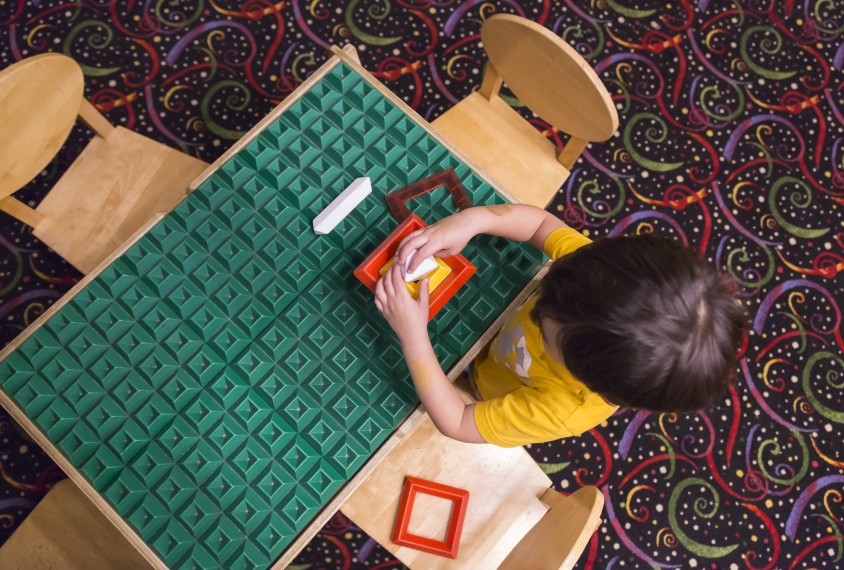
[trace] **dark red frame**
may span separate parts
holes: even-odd
[[[453,559],[457,557],[458,548],[469,497],[468,491],[413,477],[407,476],[405,482],[397,516],[391,540],[395,544],[416,549],[425,552]],[[445,542],[439,541],[411,534],[408,530],[412,510],[416,495],[419,492],[452,501],[454,505]]]
[[[460,210],[473,207],[472,202],[453,168],[449,168],[405,187],[399,190],[386,195],[385,198],[392,213],[399,222],[405,221],[410,214],[405,202],[445,185]]]
[[[374,293],[376,284],[381,277],[378,272],[396,252],[401,241],[410,233],[428,226],[418,216],[412,214],[403,221],[355,270],[354,275]],[[457,291],[474,273],[477,269],[463,256],[459,254],[451,257],[442,258],[445,263],[451,267],[452,271],[440,285],[429,295],[429,322],[436,314]]]

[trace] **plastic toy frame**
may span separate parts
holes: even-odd
[[[458,548],[469,497],[468,491],[429,481],[407,476],[405,482],[397,516],[391,540],[395,544],[416,549],[425,552],[453,559],[457,557]],[[453,501],[454,505],[446,538],[444,542],[411,534],[408,530],[413,506],[417,493],[422,493]]]
[[[403,221],[356,269],[353,274],[374,293],[377,281],[381,278],[378,272],[396,253],[400,243],[408,234],[428,226],[418,216],[412,214]],[[429,303],[429,322],[445,304],[474,273],[476,269],[463,255],[458,255],[441,259],[453,270],[447,278],[434,290],[430,292]]]
[[[397,191],[387,194],[385,198],[392,213],[399,222],[404,221],[411,215],[405,203],[417,197],[442,186],[446,187],[460,210],[471,208],[473,204],[466,191],[453,168],[450,167],[442,171],[405,187]]]

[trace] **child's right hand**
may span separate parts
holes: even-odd
[[[410,234],[402,240],[397,250],[396,259],[399,265],[405,263],[408,256],[414,250],[418,250],[412,261],[411,265],[407,268],[410,272],[414,271],[423,260],[431,256],[440,258],[453,256],[459,253],[476,233],[473,229],[469,212],[465,211],[442,219],[434,224]]]

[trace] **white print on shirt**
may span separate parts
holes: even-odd
[[[529,372],[532,362],[532,358],[527,347],[525,332],[521,326],[515,324],[508,332],[506,324],[497,337],[491,348],[491,351],[496,364],[514,372],[523,379],[527,380],[530,378]]]

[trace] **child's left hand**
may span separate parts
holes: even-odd
[[[427,329],[429,306],[428,277],[419,282],[419,301],[414,301],[409,292],[402,277],[398,264],[394,263],[383,277],[376,282],[375,303],[377,308],[384,316],[397,335],[402,344],[428,340]]]

